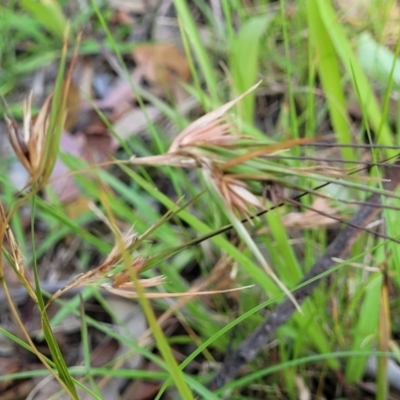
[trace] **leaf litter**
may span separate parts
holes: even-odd
[[[318,146],[317,140],[323,146],[336,145],[330,136],[286,140],[278,144],[267,144],[238,133],[234,119],[225,114],[251,91],[256,89],[259,84],[228,103],[196,120],[176,136],[167,152],[158,156],[132,157],[130,164],[147,166],[162,165],[185,168],[198,168],[203,171],[205,180],[216,188],[232,218],[244,227],[254,216],[270,206],[275,207],[282,203],[299,207],[304,205],[286,196],[303,190],[310,193],[310,186],[296,186],[296,178],[307,176],[313,179],[329,177],[337,185],[350,179],[349,175],[359,164],[352,170],[344,167],[339,160],[296,168],[284,164],[285,153],[300,146]],[[145,44],[134,48],[133,53],[136,66],[131,76],[135,84],[141,85],[144,78],[152,87],[152,93],[166,100],[180,103],[188,98],[179,81],[189,81],[189,68],[182,53],[170,44]],[[78,158],[93,166],[112,160],[119,148],[119,143],[110,132],[109,128],[95,112],[90,119],[82,124],[79,114],[89,113],[90,107],[73,88],[67,101],[78,106],[68,115],[60,144],[60,151]],[[158,122],[162,115],[159,109],[151,105],[146,105],[146,116],[141,118],[144,111],[137,106],[130,82],[120,81],[105,98],[95,101],[95,106],[101,111],[106,113],[111,126],[125,139],[144,130],[148,119]],[[130,267],[124,266],[117,245],[99,267],[81,275],[54,294],[53,299],[80,285],[94,285],[122,297],[135,297],[134,287],[131,281],[129,267],[140,273],[148,260],[133,252]],[[45,137],[41,136],[46,131],[48,110],[50,99],[45,100],[36,118],[32,120],[29,96],[26,104],[23,136],[19,132],[16,121],[8,118],[7,123],[8,131],[15,153],[30,175],[29,185],[37,180],[36,172],[40,164]],[[322,193],[304,212],[289,213],[282,217],[282,224],[291,229],[318,229],[345,221],[345,216],[338,213],[337,199]],[[52,189],[61,203],[78,202],[82,195],[80,186],[76,184],[69,168],[58,158],[51,179]],[[7,239],[13,251],[12,258],[19,261],[15,264],[33,299],[35,295],[28,278],[22,274],[23,266],[15,240],[9,233]],[[183,297],[176,304],[186,296],[209,295],[229,292],[237,288],[222,289],[217,291],[197,289],[193,292],[167,294]],[[157,276],[139,281],[142,287],[162,286],[165,282],[165,277]],[[360,181],[385,183],[384,179],[372,178],[359,174],[355,177]],[[305,156],[304,162],[320,163],[317,157]],[[149,297],[168,297],[166,293],[149,293]],[[127,244],[124,240],[124,247],[128,248],[136,243],[133,236]],[[266,164],[261,174],[256,175],[262,164]],[[89,168],[85,167],[85,174],[90,177]],[[100,283],[105,278],[113,283]],[[367,167],[375,165],[367,160]],[[222,379],[229,379],[230,372]],[[227,361],[219,377],[227,367]],[[78,125],[80,130],[72,131]],[[265,230],[257,233],[265,234]]]

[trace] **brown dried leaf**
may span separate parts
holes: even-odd
[[[193,152],[189,155],[183,155],[172,153],[166,153],[160,155],[135,158],[137,157],[131,157],[130,162],[135,165],[149,165],[153,166],[158,165],[165,165],[178,167],[185,168],[198,168],[202,166],[194,156],[193,158]]]
[[[185,55],[173,45],[169,43],[157,43],[155,44],[148,44],[136,46],[133,51],[134,60],[143,71],[145,76],[149,82],[161,88],[166,95],[174,94],[179,86],[179,80],[188,82],[190,78],[190,69]]]
[[[57,195],[60,201],[64,203],[67,203],[72,201],[79,197],[79,191],[76,185],[68,167],[59,159],[57,159],[50,178],[50,185]],[[74,156],[79,157],[81,150],[85,144],[85,138],[81,135],[72,135],[65,131],[62,134],[60,142],[60,150]]]
[[[121,113],[120,108],[122,103],[122,109],[126,111],[127,106],[131,105],[132,100],[134,100],[134,94],[132,88],[131,82],[127,80],[120,79],[114,86],[107,95],[104,99],[95,101],[96,106],[101,109],[112,109],[115,114],[120,115]],[[138,85],[143,75],[143,72],[141,68],[136,68],[131,75],[130,79],[134,84]],[[86,107],[90,107],[92,106],[86,103]],[[115,120],[115,116],[114,118],[110,118],[111,121]]]
[[[149,105],[150,106],[146,106],[146,115],[141,108],[131,108],[129,112],[124,113],[120,118],[119,117],[113,125],[113,129],[117,132],[119,137],[124,140],[128,138],[133,135],[148,129],[149,120],[154,123],[158,119],[162,116],[162,113],[157,107]]]
[[[19,372],[22,370],[22,366],[20,362],[16,357],[12,358],[0,357],[0,373],[2,377],[6,377],[8,375]],[[0,392],[3,392],[2,393],[7,389],[13,384],[13,380],[12,379],[8,379],[1,382],[0,383]]]
[[[297,229],[319,229],[337,223],[337,221],[325,215],[321,215],[318,211],[322,211],[326,214],[334,216],[337,215],[337,211],[330,205],[327,199],[323,198],[317,198],[310,207],[314,210],[309,209],[304,212],[293,212],[289,213],[282,217],[282,222],[285,227]]]
[[[232,292],[249,288],[255,286],[253,285],[237,288],[221,290],[204,291],[194,292],[167,293],[156,293],[152,292],[148,293],[145,293],[145,297],[151,299],[167,298],[184,297],[193,297],[201,295],[208,295],[226,293]],[[116,288],[104,284],[99,286],[109,292],[122,297],[134,299],[140,297],[137,293],[131,290]],[[150,279],[154,279],[154,286],[159,285],[164,283],[164,277],[156,277]],[[140,282],[142,283],[142,279]]]
[[[107,133],[94,134],[87,135],[80,133],[73,135],[66,131],[63,131],[60,142],[60,151],[82,159],[93,165],[100,164],[106,161],[110,160],[116,149],[115,139]],[[69,203],[80,197],[80,192],[68,167],[59,159],[57,159],[50,178],[50,184],[61,202],[65,203]]]
[[[162,382],[151,381],[147,381],[143,379],[137,379],[132,381],[124,391],[123,396],[121,400],[148,400],[153,398],[156,396],[162,385]],[[162,372],[162,369],[156,364],[152,362],[148,362],[144,368],[147,371],[151,371]]]

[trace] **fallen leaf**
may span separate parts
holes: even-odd
[[[134,94],[131,83],[135,84],[139,84],[143,76],[143,72],[141,68],[136,68],[132,73],[130,77],[130,81],[123,79],[119,79],[114,86],[108,93],[105,98],[96,101],[95,103],[98,108],[104,110],[112,110],[112,114],[109,119],[110,121],[114,121],[121,115],[132,107],[132,103],[134,99]],[[91,104],[86,104],[85,107],[91,109]]]
[[[150,105],[146,107],[146,113],[140,108],[134,108],[127,112],[121,117],[113,124],[113,128],[118,135],[123,141],[127,139],[134,134],[142,132],[148,129],[149,122],[153,123],[163,115],[161,111],[155,106]]]
[[[56,162],[50,178],[50,185],[57,195],[60,201],[64,203],[68,203],[78,197],[80,194],[68,167],[58,158]],[[80,135],[74,136],[69,133],[64,131],[61,137],[60,144],[60,150],[71,155],[78,157],[85,142],[84,138]]]
[[[135,19],[130,15],[130,13],[125,11],[121,9],[116,9],[112,16],[111,15],[110,21],[112,24],[123,25],[131,26],[135,23]]]
[[[6,376],[10,374],[16,373],[21,371],[22,367],[19,362],[17,358],[0,357],[0,370],[1,376],[5,377]],[[0,383],[0,392],[3,392],[13,384],[13,380],[12,379],[8,379],[1,382]]]
[[[230,289],[220,290],[216,290],[192,292],[179,292],[175,293],[161,292],[146,292],[145,297],[149,299],[159,299],[181,297],[207,296],[215,294],[228,293],[248,289],[255,285],[249,285]],[[123,289],[115,288],[109,285],[103,284],[99,286],[105,290],[120,297],[130,299],[136,299],[140,297],[137,292],[131,290],[131,288]],[[152,283],[162,285],[164,281],[163,277],[154,277],[158,279],[158,282],[155,278]],[[146,280],[139,280],[140,284],[146,283]],[[148,280],[152,278],[146,279]]]
[[[153,398],[157,393],[162,386],[162,382],[148,381],[140,379],[136,379],[126,388],[122,396],[122,400],[149,400]],[[148,362],[144,370],[149,371],[162,372],[162,370],[159,366],[152,362]]]
[[[117,147],[115,140],[112,136],[107,133],[84,135],[86,134],[80,133],[74,136],[65,130],[61,136],[60,145],[60,151],[82,159],[86,161],[90,164],[98,164],[107,161],[114,153]],[[81,196],[80,191],[76,185],[70,170],[60,159],[57,159],[50,180],[50,185],[57,195],[60,201],[64,203],[69,203]]]
[[[337,215],[337,210],[334,209],[325,198],[317,198],[311,206],[314,210],[307,210],[304,212],[292,212],[287,214],[282,218],[282,222],[284,226],[288,228],[303,229],[317,229],[331,225],[337,223],[337,221],[325,215],[321,215],[318,211],[322,211],[326,214],[332,215]]]
[[[190,70],[188,62],[184,54],[176,47],[169,43],[156,43],[136,46],[133,51],[133,56],[136,63],[143,71],[143,73],[148,82],[160,88],[167,97],[172,95],[177,101],[182,99],[177,97],[183,96],[179,91],[179,80],[187,82],[190,80]]]

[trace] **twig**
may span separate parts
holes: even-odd
[[[349,251],[352,245],[359,235],[363,232],[362,228],[368,225],[376,216],[382,206],[380,194],[373,194],[355,215],[347,226],[343,229],[329,246],[324,255],[317,261],[309,272],[303,279],[300,285],[309,282],[293,293],[295,299],[298,304],[302,304],[310,295],[320,282],[316,277],[328,271],[331,267],[335,265],[333,258],[343,258]],[[280,303],[275,309],[250,337],[243,341],[236,351],[226,358],[219,372],[208,385],[213,391],[222,387],[237,374],[240,368],[251,361],[257,354],[272,338],[278,328],[288,321],[294,313],[296,309],[294,304],[289,298]],[[397,161],[395,165],[388,167],[386,171],[386,178],[391,180],[383,185],[386,190],[394,191],[400,183],[400,174],[396,168],[400,165],[400,161]]]

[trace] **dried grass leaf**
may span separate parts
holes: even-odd
[[[169,298],[182,297],[193,297],[203,295],[209,295],[233,292],[250,288],[255,285],[250,285],[243,287],[230,289],[209,291],[190,292],[168,293],[145,293],[145,297],[151,299]],[[111,286],[104,285],[99,286],[109,292],[121,297],[134,299],[140,297],[136,292],[115,288]]]
[[[33,171],[39,171],[40,166],[43,161],[43,157],[46,139],[48,131],[49,119],[48,121],[49,114],[49,110],[51,102],[53,96],[51,93],[46,99],[30,128],[29,139],[27,143],[29,155],[30,164]]]
[[[288,228],[301,229],[320,229],[320,228],[335,224],[337,223],[337,221],[325,215],[320,214],[318,211],[321,211],[325,213],[333,216],[337,216],[337,210],[332,207],[329,203],[327,199],[323,198],[317,198],[310,207],[314,210],[309,209],[303,212],[293,212],[289,213],[282,217],[282,222],[284,226]]]
[[[176,47],[172,44],[168,43],[155,43],[136,46],[133,51],[133,55],[139,69],[142,70],[144,75],[149,82],[160,89],[167,96],[173,95],[177,101],[185,97],[181,90],[180,81],[188,82],[191,76],[189,64],[185,55]]]

